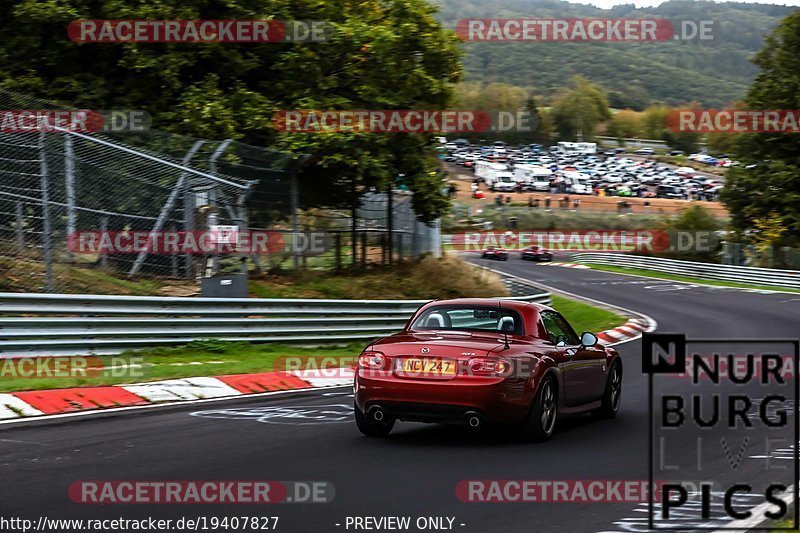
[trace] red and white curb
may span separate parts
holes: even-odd
[[[329,376],[318,371],[285,372],[281,371],[211,377],[195,377],[142,383],[138,384],[58,389],[0,394],[0,420],[12,420],[39,416],[165,403],[230,398],[252,394],[350,385],[353,381],[353,371],[347,368],[335,369],[335,376]]]
[[[612,329],[601,332],[597,334],[598,339],[604,344],[615,344],[628,341],[638,337],[644,332],[649,332],[655,330],[655,325],[646,319],[642,318],[633,318],[623,325]]]

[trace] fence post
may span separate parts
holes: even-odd
[[[195,222],[194,220],[195,196],[190,190],[190,180],[184,181],[183,200],[183,228],[185,232],[190,232],[194,231]],[[185,275],[187,279],[191,280],[194,276],[194,265],[192,253],[186,253],[183,258]]]
[[[49,177],[46,156],[46,134],[43,130],[39,136],[40,160],[40,180],[43,226],[43,254],[45,265],[45,273],[46,277],[45,292],[55,292],[53,283],[52,264],[52,230],[50,216],[49,187]]]
[[[64,140],[65,144],[65,182],[67,218],[67,240],[75,233],[76,229],[75,195],[74,182],[74,164],[73,141],[71,134],[67,133]],[[68,248],[68,259],[70,263],[74,263],[74,253]]]

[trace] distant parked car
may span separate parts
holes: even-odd
[[[677,187],[669,185],[659,185],[656,190],[656,196],[660,198],[677,199],[683,199],[684,195],[683,191]]]
[[[632,152],[636,155],[643,155],[647,156],[655,154],[654,149],[650,148],[640,148]]]
[[[671,156],[683,156],[684,154],[684,152],[680,150],[672,150],[674,151],[670,151],[669,154]]]

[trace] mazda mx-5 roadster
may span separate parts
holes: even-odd
[[[546,305],[504,299],[456,299],[433,301],[420,308],[409,321],[403,331],[373,342],[358,357],[354,386],[356,425],[364,435],[373,437],[388,436],[396,421],[460,423],[476,431],[487,425],[512,427],[525,440],[540,441],[551,438],[559,417],[587,413],[602,418],[614,418],[619,408],[622,380],[622,362],[616,350],[600,345],[595,334],[585,332],[579,336],[561,314]]]

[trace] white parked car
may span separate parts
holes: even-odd
[[[506,174],[497,176],[491,186],[491,190],[498,192],[513,192],[516,190],[517,182],[514,178],[512,174],[508,173]]]

